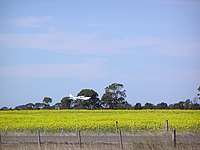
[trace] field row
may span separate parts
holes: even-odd
[[[116,131],[116,121],[118,121],[119,128],[123,131],[144,131],[163,130],[164,123],[165,119],[169,121],[169,129],[176,128],[177,131],[182,132],[200,132],[200,110],[138,110],[37,110],[31,111],[25,110],[23,111],[0,111],[0,131],[13,130],[60,130],[62,129],[67,130],[78,130],[76,129],[85,130],[89,130],[96,131],[94,130],[109,131]]]

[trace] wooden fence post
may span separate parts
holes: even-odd
[[[165,133],[168,133],[168,120],[165,120],[165,128],[164,126],[165,130]]]
[[[4,149],[2,147],[2,141],[1,132],[0,135],[0,150]]]
[[[118,121],[116,121],[116,131],[118,134]]]
[[[154,130],[156,130],[156,122],[154,122]]]
[[[80,150],[82,148],[81,145],[81,137],[80,130],[78,130],[78,134],[79,144]]]
[[[135,133],[136,131],[136,127],[135,122],[132,127],[132,132]]]
[[[37,134],[38,132],[38,149],[41,150],[41,143],[40,130],[38,130]]]
[[[61,134],[63,134],[64,130],[62,126],[61,129]]]
[[[123,150],[123,144],[122,137],[121,130],[119,130],[119,134],[120,146],[122,150]]]
[[[173,145],[176,149],[176,129],[173,129],[172,132],[172,139]]]
[[[98,136],[100,133],[100,124],[98,124]]]
[[[75,134],[78,135],[78,125],[76,125]]]

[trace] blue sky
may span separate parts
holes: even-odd
[[[6,106],[10,107],[31,102],[41,102],[45,96],[51,97],[54,103],[58,102],[64,97],[71,93],[75,95],[82,89],[88,88],[93,89],[98,92],[100,99],[104,91],[105,87],[115,82],[124,84],[127,96],[126,100],[133,105],[137,102],[145,103],[150,102],[155,104],[164,101],[168,104],[195,97],[197,93],[197,89],[200,83],[200,0],[194,0],[94,0],[42,0],[44,1],[36,0],[31,1],[23,0],[0,0],[0,107]]]

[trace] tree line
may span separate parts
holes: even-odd
[[[133,106],[130,104],[125,100],[126,96],[126,90],[124,90],[124,88],[123,84],[115,83],[113,83],[105,88],[105,91],[103,95],[100,100],[98,93],[92,89],[82,89],[77,95],[77,96],[81,96],[90,97],[90,99],[86,100],[78,99],[74,100],[70,97],[66,97],[62,98],[59,102],[53,105],[49,105],[52,103],[52,98],[48,97],[44,97],[43,101],[33,104],[34,103],[29,103],[24,105],[20,105],[15,107],[14,110],[30,110],[51,109],[87,109],[91,110],[98,109],[133,109],[137,110],[146,109],[184,109],[188,110],[189,109],[196,110],[200,109],[199,98],[200,94],[196,94],[198,95],[192,100],[188,99],[184,101],[180,101],[177,103],[172,104],[168,104],[164,102],[159,103],[155,105],[151,103],[148,102],[143,105],[139,102],[137,103]],[[1,110],[6,110],[9,108],[5,107],[2,107]],[[200,92],[200,87],[199,85],[198,91]]]

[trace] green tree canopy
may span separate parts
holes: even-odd
[[[183,106],[184,104],[184,109],[189,109],[191,104],[192,104],[191,100],[189,99],[188,99],[184,102]]]
[[[136,103],[133,107],[133,109],[137,110],[141,110],[142,108],[142,107],[141,103]]]
[[[70,109],[71,107],[72,101],[69,97],[66,97],[62,98],[60,106],[61,109]]]
[[[142,108],[147,109],[154,109],[156,107],[151,103],[147,103],[149,102],[145,103],[144,107]]]
[[[84,109],[100,109],[101,107],[101,102],[99,98],[98,97],[98,93],[92,89],[82,89],[77,95],[77,96],[81,96],[90,97],[90,99],[86,100],[82,100],[78,99],[74,101],[74,106],[75,108]]]
[[[114,83],[105,88],[105,92],[102,97],[102,99],[101,99],[103,104],[105,108],[113,109],[117,109],[122,106],[122,105],[126,103],[125,99],[126,95],[126,90],[123,90],[124,86],[122,85],[124,84]]]
[[[45,104],[49,105],[49,103],[52,103],[52,98],[48,97],[44,97],[43,102]]]
[[[45,103],[35,103],[34,109],[43,109],[45,105],[43,104]]]
[[[45,105],[43,108],[44,109],[50,109],[50,103],[52,103],[52,98],[48,97],[44,97],[43,102]]]
[[[160,103],[156,105],[156,109],[167,109],[168,107],[167,103],[163,102]]]

